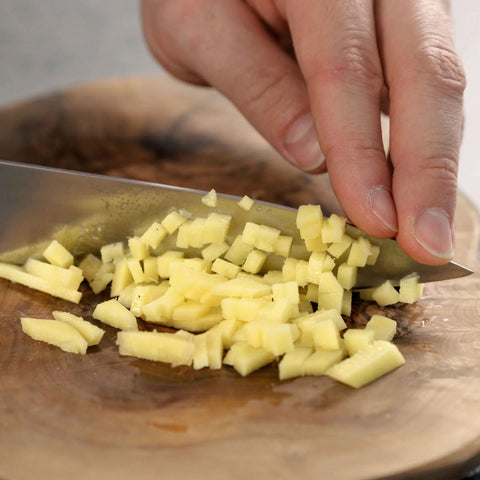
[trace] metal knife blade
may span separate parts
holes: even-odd
[[[186,209],[196,215],[204,216],[213,210],[200,201],[206,192],[170,186],[9,162],[0,160],[0,261],[21,264],[30,256],[39,254],[52,239],[56,239],[77,256],[97,250],[104,244],[125,239],[143,231],[155,220],[160,219],[173,207]],[[440,266],[429,266],[418,263],[405,254],[396,241],[369,237],[353,226],[347,224],[347,233],[354,237],[363,235],[382,249],[376,264],[359,270],[356,288],[375,287],[389,279],[396,283],[407,274],[418,273],[421,283],[456,278],[469,275],[472,271],[453,262]],[[241,232],[246,221],[269,225],[281,229],[283,233],[294,238],[293,250],[296,257],[303,258],[309,257],[296,229],[296,209],[259,201],[247,213],[237,205],[239,197],[217,194],[218,204],[215,211],[232,214],[230,233],[232,238]],[[277,258],[277,265],[271,264],[271,268],[279,267]]]

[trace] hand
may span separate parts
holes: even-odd
[[[447,3],[439,0],[249,0],[142,0],[142,13],[145,37],[155,57],[174,76],[193,83],[212,85],[229,98],[252,124],[287,161],[308,172],[317,173],[328,171],[333,189],[349,220],[368,233],[381,237],[396,237],[403,249],[418,261],[431,264],[445,263],[453,257],[453,225],[456,200],[456,178],[462,126],[462,106],[465,78],[461,64],[454,49]],[[382,143],[380,117],[382,104],[390,109],[390,159],[386,158]]]

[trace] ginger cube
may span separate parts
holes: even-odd
[[[373,331],[375,340],[383,340],[392,341],[396,333],[397,329],[397,324],[394,320],[387,317],[383,315],[378,314],[374,314],[367,323],[365,330],[369,331]]]
[[[243,239],[243,234],[236,236],[228,250],[223,257],[227,260],[238,265],[242,265],[245,261],[248,255],[253,249],[253,244],[246,243]]]
[[[154,221],[150,226],[140,237],[143,242],[152,249],[156,249],[161,243],[168,234],[167,230],[157,221]]]
[[[196,329],[190,330],[189,326],[194,326],[197,320],[208,313],[210,309],[209,306],[196,301],[187,301],[173,308],[172,317],[172,326],[176,328],[181,329],[192,331]]]
[[[139,260],[133,257],[129,257],[131,258],[127,258],[127,265],[132,277],[134,283],[143,283],[145,279],[145,278],[142,266]]]
[[[283,298],[287,298],[290,302],[294,304],[298,304],[300,300],[299,295],[299,284],[295,281],[276,283],[272,284],[272,292],[274,301],[278,301]]]
[[[239,266],[220,258],[216,258],[211,267],[211,271],[219,274],[229,279],[235,278],[238,274],[240,270]]]
[[[237,202],[239,206],[239,207],[246,211],[249,211],[252,207],[254,204],[254,200],[252,200],[249,196],[245,195]]]
[[[111,289],[111,296],[114,297],[118,296],[129,284],[133,282],[133,278],[126,257],[121,260],[117,261],[113,275]]]
[[[261,368],[271,363],[274,359],[274,355],[261,348],[252,347],[252,346],[246,343],[237,343],[232,346],[230,350],[232,352],[232,356],[231,360],[234,368],[240,375],[244,377]]]
[[[279,235],[274,245],[274,248],[273,253],[280,256],[287,257],[289,256],[292,246],[293,241],[293,237],[285,235]]]
[[[359,388],[370,383],[389,372],[399,367],[405,363],[405,359],[397,348],[393,343],[383,340],[376,340],[371,344],[360,350],[352,356],[343,360],[330,368],[326,373],[332,378],[354,388]]]
[[[344,350],[331,350],[317,349],[306,359],[303,366],[305,375],[312,376],[318,376],[325,375],[328,370],[334,365],[341,361],[345,356]]]
[[[143,265],[144,281],[149,283],[152,282],[158,282],[159,277],[158,276],[158,258],[150,256],[143,260]]]
[[[92,314],[93,318],[113,327],[123,330],[138,330],[137,321],[135,315],[119,302],[115,299],[111,299],[97,304]]]
[[[338,267],[337,274],[337,279],[341,286],[346,290],[351,290],[355,286],[357,278],[357,271],[358,267],[351,265],[347,263],[343,263]]]
[[[67,268],[62,267],[49,263],[44,262],[30,257],[24,264],[24,268],[26,272],[68,289],[78,290],[80,285],[83,280],[83,273],[80,268],[73,265]]]
[[[142,260],[146,258],[150,255],[148,247],[144,242],[140,236],[136,236],[128,239],[128,244],[130,252],[133,258],[138,260]]]
[[[395,304],[399,301],[399,293],[393,286],[391,282],[387,280],[380,286],[373,289],[372,296],[373,299],[378,305],[383,306]]]
[[[93,324],[85,320],[81,317],[75,315],[69,312],[59,311],[53,311],[52,313],[55,320],[61,321],[66,323],[74,327],[82,336],[87,342],[88,346],[98,345],[103,337],[105,331]]]
[[[284,262],[282,268],[282,274],[284,281],[297,281],[297,265],[299,260],[293,257],[287,257]]]
[[[341,242],[344,237],[345,231],[346,218],[339,216],[335,214],[331,214],[328,218],[324,219],[322,227],[322,239],[323,243],[328,243]]]
[[[185,298],[183,294],[178,292],[170,286],[162,296],[142,306],[143,317],[147,322],[161,324],[168,326],[172,326],[172,317],[174,309],[185,302]]]
[[[109,267],[114,265],[112,264],[102,264],[102,267],[97,272],[94,279],[88,283],[89,285],[95,295],[105,290],[108,285],[113,281],[114,273],[103,267]],[[117,293],[119,295],[123,290]]]
[[[79,264],[79,268],[81,269],[86,280],[90,283],[95,277],[102,265],[102,260],[90,252],[82,260]]]
[[[246,222],[243,230],[241,236],[243,242],[254,247],[256,244],[260,231],[260,225],[252,222]]]
[[[164,283],[156,285],[134,285],[133,288],[131,301],[130,305],[130,309],[135,316],[139,317],[143,317],[143,306],[146,305],[163,296],[168,288],[168,284]]]
[[[340,341],[341,339],[339,331],[336,326],[335,322],[331,318],[327,318],[316,322],[312,330],[313,343],[316,348],[320,348],[328,350],[336,350],[340,349]]]
[[[172,322],[172,326],[176,328],[181,328],[190,332],[203,332],[213,328],[220,323],[223,319],[220,307],[210,307],[205,314],[199,314],[198,317],[185,315],[185,312],[182,312],[181,319],[179,318],[175,319],[175,308],[174,310]],[[177,309],[181,309],[184,305],[180,305]],[[179,312],[177,312],[177,317],[179,316]],[[205,306],[205,304],[198,304]]]
[[[400,284],[398,301],[405,303],[413,303],[422,298],[423,292],[423,284],[419,284],[419,278],[417,274],[413,274],[405,277],[400,280]]]
[[[368,239],[364,237],[360,237],[357,239],[352,241],[347,261],[349,265],[360,267],[364,267],[367,263],[369,257],[371,253],[371,244]]]
[[[298,208],[296,220],[296,225],[300,233],[301,239],[313,239],[318,237],[321,235],[323,222],[323,214],[320,205],[303,205]]]
[[[232,346],[233,342],[233,338],[235,333],[243,323],[233,319],[231,320],[227,319],[223,319],[217,324],[215,328],[220,332],[223,346],[228,349]]]
[[[335,265],[333,258],[329,256],[326,252],[320,252],[312,252],[309,258],[308,263],[308,274],[307,278],[309,282],[314,283],[318,283],[318,279],[320,274],[328,271],[332,271]]]
[[[376,245],[370,244],[370,253],[368,257],[367,258],[366,264],[369,265],[374,265],[376,262],[380,253],[380,247]]]
[[[157,264],[158,274],[160,278],[166,279],[170,277],[170,269],[172,262],[176,261],[184,257],[184,253],[179,251],[172,250],[168,250],[164,252],[164,253],[157,257]]]
[[[107,263],[111,262],[115,263],[119,260],[125,258],[125,253],[124,246],[122,242],[116,242],[105,245],[101,247],[100,252],[101,258],[103,263]]]
[[[231,220],[231,216],[229,215],[213,212],[208,215],[205,221],[204,229],[203,234],[203,243],[206,244],[207,243],[219,245],[223,244],[226,240],[230,226]]]
[[[162,227],[166,230],[168,234],[174,233],[181,225],[187,221],[187,218],[178,212],[174,210],[167,214],[160,223],[161,223]]]
[[[283,275],[281,271],[279,270],[269,270],[268,272],[264,274],[262,278],[264,282],[268,283],[268,284],[272,285],[276,283],[282,283],[283,281]]]
[[[45,319],[40,319],[28,317],[21,317],[21,323],[23,332],[35,340],[41,341],[58,347],[66,352],[78,354],[85,354],[87,349],[88,343],[77,329],[65,322],[57,320]]]
[[[208,262],[212,262],[223,255],[229,248],[229,244],[226,242],[219,244],[211,244],[204,248],[201,253],[203,259]]]
[[[327,251],[328,247],[328,244],[324,243],[322,239],[321,234],[320,236],[315,238],[309,239],[305,239],[305,246],[307,250],[307,251],[312,252],[318,251],[319,252]]]
[[[194,347],[193,364],[193,369],[198,370],[205,368],[209,366],[207,344],[207,334],[206,332],[195,336],[193,340]]]
[[[303,260],[298,260],[296,264],[295,275],[295,279],[300,287],[305,287],[308,283],[308,269],[309,265],[307,261]]]
[[[320,274],[319,279],[318,299],[317,301],[319,309],[335,309],[339,314],[342,310],[342,306],[344,290],[332,272],[325,272]]]
[[[201,198],[201,202],[205,205],[209,207],[214,208],[217,206],[217,195],[215,189],[212,189]]]
[[[342,238],[340,242],[334,242],[329,245],[327,250],[329,254],[338,259],[347,251],[351,244],[353,240],[350,236],[345,233]]]
[[[296,326],[286,323],[282,323],[269,321],[259,322],[261,330],[261,340],[263,349],[277,357],[286,353],[294,350],[294,341],[292,328]],[[245,326],[246,329],[252,325],[251,323]]]
[[[294,351],[287,352],[283,357],[279,363],[278,367],[279,371],[279,379],[283,380],[291,378],[300,377],[305,375],[305,362],[308,357],[312,354],[312,348],[306,347],[295,347]]]
[[[353,293],[352,295],[352,290],[344,290],[343,295],[341,309],[340,313],[343,315],[347,316],[351,316],[352,303]]]
[[[62,245],[56,240],[53,240],[47,247],[43,252],[44,257],[50,264],[55,265],[62,268],[67,268],[73,265],[74,259],[73,255]]]
[[[194,342],[188,337],[171,333],[139,331],[120,331],[117,335],[117,341],[120,355],[132,356],[144,359],[169,363],[173,365],[192,365],[194,354]]]
[[[371,344],[375,339],[375,335],[373,329],[347,329],[344,333],[343,337],[345,342],[345,346],[347,350],[349,356],[354,355],[357,351],[362,349]]]
[[[214,288],[214,293],[221,297],[235,297],[258,298],[271,294],[271,286],[263,282],[263,281],[252,278],[240,278],[240,277],[217,284]]]
[[[254,248],[247,256],[242,266],[243,270],[249,273],[255,274],[259,272],[262,268],[267,258],[267,254],[265,252],[258,250]]]

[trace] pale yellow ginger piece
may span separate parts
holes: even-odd
[[[170,276],[170,267],[173,262],[183,258],[184,257],[184,253],[180,251],[171,250],[167,250],[162,254],[157,257],[157,264],[158,274],[160,278],[164,279],[168,279]]]
[[[89,283],[93,281],[97,273],[101,268],[103,263],[100,258],[93,254],[89,253],[81,260],[78,266],[82,271],[85,278]]]
[[[78,290],[79,287],[84,278],[82,270],[78,267],[71,265],[68,267],[62,267],[49,263],[44,262],[33,258],[28,258],[24,265],[24,269],[28,273],[44,279],[52,283],[57,284],[69,289]]]
[[[328,244],[323,242],[321,235],[317,237],[310,239],[305,239],[305,248],[310,252],[318,251],[319,252],[327,251],[328,247]]]
[[[143,242],[152,249],[156,249],[162,242],[168,234],[167,230],[157,221],[154,221],[140,237]]]
[[[376,245],[372,244],[370,244],[370,253],[367,259],[366,264],[369,265],[375,265],[376,262],[380,253],[380,247]]]
[[[323,243],[327,243],[341,242],[344,237],[345,231],[346,218],[333,214],[329,217],[324,219],[322,227],[322,239]]]
[[[353,239],[349,235],[345,233],[340,241],[331,243],[328,247],[327,250],[330,255],[338,259],[346,252],[351,245]]]
[[[225,365],[232,366],[233,368],[233,358],[235,353],[235,349],[229,349],[224,356],[223,361],[222,363]],[[241,342],[244,343],[246,342]]]
[[[243,236],[238,234],[234,239],[231,245],[226,253],[225,252],[224,258],[229,261],[238,265],[242,265],[245,261],[249,253],[253,250],[253,246],[243,241]]]
[[[93,293],[97,294],[105,290],[112,281],[114,276],[114,271],[115,267],[113,263],[109,262],[110,263],[102,263],[101,267],[97,271],[92,281],[89,281],[89,285],[93,292]]]
[[[220,307],[209,307],[209,310],[205,314],[195,318],[190,318],[182,313],[182,318],[180,319],[175,313],[175,309],[172,317],[172,326],[176,328],[181,328],[193,332],[204,332],[214,327],[224,320],[223,318]],[[181,305],[177,308],[181,309],[183,305]]]
[[[254,204],[254,200],[249,197],[250,196],[245,195],[236,203],[240,206],[239,207],[246,211],[249,211],[252,207]]]
[[[162,324],[166,326],[172,326],[172,318],[174,309],[181,305],[185,302],[185,298],[183,294],[177,291],[170,286],[162,296],[142,306],[143,319],[151,323]]]
[[[66,323],[74,327],[83,337],[87,342],[88,346],[98,345],[103,337],[105,332],[104,330],[89,322],[84,319],[69,312],[61,311],[53,311],[52,314],[55,320],[61,321]]]
[[[193,342],[194,346],[193,365],[193,369],[198,370],[209,367],[208,351],[207,346],[207,332],[201,334],[195,335]]]
[[[305,299],[309,302],[313,302],[317,303],[318,299],[318,286],[317,284],[309,283],[306,288],[305,295]]]
[[[205,221],[202,238],[204,244],[209,244],[222,245],[226,241],[228,234],[232,218],[231,215],[223,214],[212,212],[207,217]]]
[[[115,263],[119,260],[125,258],[125,250],[123,242],[114,242],[101,247],[100,252],[101,258],[103,263],[107,263],[111,262]]]
[[[300,345],[312,347],[317,346],[320,348],[323,346],[322,342],[330,342],[327,347],[330,349],[340,348],[340,340],[338,332],[346,328],[345,322],[341,316],[337,311],[332,309],[333,310],[318,310],[311,314],[298,318],[297,323],[301,333],[299,340]],[[325,323],[326,321],[327,325],[320,328],[320,332],[325,331],[329,336],[324,339],[318,339],[316,342],[315,333],[317,330],[317,325]]]
[[[297,265],[299,261],[299,260],[293,257],[287,257],[284,262],[282,268],[282,273],[283,279],[285,282],[292,281],[297,281]]]
[[[393,343],[383,340],[376,340],[365,348],[360,350],[352,356],[343,360],[330,368],[326,373],[332,378],[354,388],[359,388],[370,383],[404,364],[405,360],[398,348]]]
[[[210,262],[214,262],[218,258],[225,254],[229,248],[229,245],[226,241],[220,244],[211,244],[204,248],[201,252],[202,257],[205,261]]]
[[[405,277],[400,280],[400,284],[398,301],[405,303],[413,303],[422,298],[424,285],[419,282],[419,276],[416,274],[412,274]]]
[[[67,288],[34,275],[28,273],[21,267],[4,263],[0,263],[0,277],[25,286],[74,303],[79,303],[82,296],[82,293],[74,289]]]
[[[357,239],[353,240],[351,245],[349,254],[347,259],[347,263],[352,266],[363,267],[367,264],[368,259],[371,253],[371,244],[368,239],[364,237],[360,237]]]
[[[351,316],[352,304],[353,293],[352,290],[344,290],[343,295],[341,309],[341,314],[347,316]]]
[[[312,331],[313,343],[316,348],[320,348],[328,350],[336,350],[340,349],[341,339],[339,331],[336,326],[335,322],[332,319],[328,318],[327,319],[323,319],[317,322],[316,323]]]
[[[357,351],[362,349],[371,344],[375,339],[375,334],[373,329],[348,329],[344,332],[343,337],[348,354],[350,356],[354,355]]]
[[[172,316],[172,326],[180,329],[191,330],[185,325],[194,325],[195,321],[209,312],[211,307],[196,301],[188,300],[173,309]]]
[[[111,299],[97,304],[92,314],[93,318],[113,327],[123,330],[138,330],[137,321],[135,315],[127,308],[115,299]]]
[[[118,297],[116,297],[119,302],[120,303],[127,308],[130,308],[132,301],[134,288],[137,286],[133,282],[123,289]]]
[[[336,350],[331,350],[317,349],[304,361],[303,368],[306,376],[320,376],[325,375],[330,368],[345,358],[345,353],[342,349]]]
[[[388,279],[380,286],[373,289],[372,296],[373,299],[378,305],[383,306],[395,304],[399,301],[399,293]]]
[[[157,257],[149,256],[143,260],[143,267],[144,281],[147,283],[153,283],[158,282],[159,278],[158,273],[158,261]]]
[[[264,251],[270,253],[274,252],[279,238],[281,233],[279,229],[265,225],[260,225],[259,235],[254,246],[259,249]]]
[[[287,323],[280,323],[272,321],[265,321],[261,328],[262,336],[262,346],[264,350],[271,353],[277,357],[286,353],[294,350],[294,343],[300,335],[299,329],[296,325]],[[246,324],[245,328],[247,328],[252,324]]]
[[[322,310],[317,310],[313,315],[318,321],[328,319],[332,320],[339,331],[341,331],[347,328],[345,321],[339,312],[335,309],[326,309]]]
[[[345,262],[339,265],[337,271],[337,279],[341,286],[346,290],[351,290],[355,286],[357,279],[358,267],[349,264]]]
[[[168,282],[161,282],[163,283],[152,285],[134,285],[133,283],[133,288],[130,305],[129,307],[133,314],[138,317],[143,317],[143,307],[164,295],[169,287]]]
[[[275,284],[276,283],[282,283],[284,280],[283,275],[281,270],[269,270],[268,272],[263,275],[262,280],[271,285]]]
[[[123,259],[117,261],[115,265],[115,269],[113,275],[111,287],[111,293],[110,293],[112,297],[117,297],[129,284],[133,282],[133,278],[128,264],[127,258],[124,257]]]
[[[319,277],[317,305],[319,309],[334,309],[341,314],[343,304],[344,290],[332,272],[323,272]]]
[[[383,315],[378,314],[374,314],[367,323],[365,330],[369,331],[373,331],[375,340],[383,340],[392,341],[396,333],[397,329],[397,322]]]
[[[207,350],[208,364],[209,368],[214,370],[222,368],[223,356],[224,348],[222,338],[222,333],[217,327],[213,327],[205,333],[207,337]]]
[[[185,222],[178,228],[176,240],[176,247],[180,249],[187,249],[192,246],[198,246],[203,245],[202,235],[198,224],[201,221],[203,225],[205,221],[202,217],[201,219],[196,219],[196,223],[192,220],[188,220]]]
[[[139,331],[120,331],[117,335],[117,341],[120,355],[130,356],[155,361],[169,363],[173,365],[192,365],[194,354],[194,343],[191,336],[180,335],[171,333]]]
[[[183,223],[187,221],[187,217],[186,217],[177,211],[173,210],[164,217],[160,222],[162,226],[166,230],[169,235],[173,234]]]
[[[295,271],[295,279],[300,287],[304,287],[309,283],[308,276],[308,268],[309,266],[308,261],[301,259],[297,261]]]
[[[244,298],[226,297],[221,300],[221,308],[223,317],[228,320],[233,320],[243,322],[249,322],[257,319],[261,317],[264,306],[269,302],[261,298]]]
[[[241,278],[237,277],[237,278],[219,283],[214,286],[214,294],[220,297],[234,297],[257,298],[266,296],[271,294],[271,286],[260,280],[253,278]]]
[[[224,348],[228,349],[232,346],[233,342],[233,338],[235,333],[240,327],[243,323],[239,321],[232,319],[231,320],[227,319],[223,319],[217,324],[215,328],[220,332],[223,346]]]
[[[229,351],[231,353],[230,360],[234,369],[242,376],[247,376],[253,372],[271,363],[275,359],[274,355],[260,348],[253,347],[246,343],[238,343],[233,345]]]
[[[254,248],[247,256],[244,263],[243,262],[242,268],[245,272],[255,274],[260,272],[267,259],[268,255],[263,251]]]
[[[77,329],[65,322],[51,319],[42,319],[26,317],[21,317],[21,323],[23,332],[35,340],[41,341],[58,347],[66,352],[78,354],[85,354],[89,344]]]
[[[289,257],[291,250],[293,241],[293,237],[286,235],[279,235],[274,245],[273,253],[280,256],[285,257]]]
[[[209,207],[214,208],[217,206],[217,195],[215,189],[211,189],[210,191],[201,198],[201,202],[205,205]]]
[[[233,335],[232,340],[232,346],[238,343],[246,343],[246,331],[245,326],[246,324],[244,323],[237,329]]]
[[[253,222],[246,222],[243,229],[241,236],[243,242],[253,247],[256,245],[257,239],[260,233],[260,225]]]
[[[139,260],[133,257],[130,257],[126,259],[128,268],[132,277],[134,283],[139,284],[144,282],[145,281],[145,277],[142,265]]]
[[[291,319],[299,315],[299,307],[298,303],[291,302],[290,298],[281,298],[274,301],[266,301],[260,312],[260,318],[264,318],[266,320],[270,320],[282,323],[288,322]]]
[[[324,272],[332,271],[335,266],[335,262],[333,258],[325,252],[312,252],[309,257],[308,264],[308,271],[307,278],[308,282],[318,284],[319,275]]]
[[[302,239],[313,239],[317,238],[321,235],[323,222],[323,214],[320,205],[302,205],[297,209],[296,224]]]
[[[300,377],[305,375],[305,362],[312,353],[312,348],[306,347],[295,347],[293,351],[287,352],[282,358],[278,366],[280,380],[285,380],[291,378]]]
[[[299,289],[298,282],[294,281],[286,282],[276,283],[272,284],[272,292],[274,301],[278,301],[284,298],[288,299],[292,304],[298,304],[300,300]]]
[[[220,274],[229,279],[235,278],[241,270],[240,266],[237,265],[226,260],[220,258],[216,258],[213,263],[211,267],[212,272]]]
[[[53,240],[47,247],[43,252],[43,257],[51,264],[63,268],[67,268],[73,265],[74,261],[73,255],[61,244],[57,240]]]
[[[142,238],[138,236],[135,236],[128,239],[128,244],[129,250],[133,258],[137,260],[143,260],[149,256],[150,254],[148,245],[144,242]]]

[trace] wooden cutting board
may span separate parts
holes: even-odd
[[[243,479],[282,479],[459,478],[480,461],[480,277],[477,273],[467,278],[427,285],[424,298],[415,305],[383,309],[400,323],[397,343],[406,359],[406,365],[378,381],[357,391],[326,378],[303,378],[280,382],[272,366],[243,379],[227,368],[217,371],[196,371],[118,356],[114,330],[109,329],[101,344],[84,356],[73,355],[26,337],[21,331],[19,316],[49,316],[54,309],[66,309],[90,320],[96,299],[87,292],[81,305],[74,305],[0,280],[0,479],[8,480],[68,478],[109,480],[174,478]],[[161,77],[134,77],[80,86],[0,110],[0,158],[116,175],[251,196],[291,205],[320,202],[330,211],[339,211],[325,176],[310,177],[299,173],[283,163],[225,100],[208,90],[185,86]],[[457,261],[478,271],[479,216],[471,204],[460,195],[457,218]],[[359,326],[379,308],[367,303],[357,303],[351,321]]]

